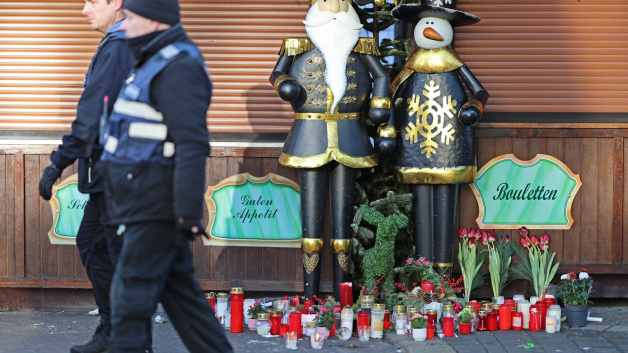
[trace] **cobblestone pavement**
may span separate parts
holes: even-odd
[[[605,320],[601,323],[590,323],[584,328],[571,329],[563,322],[560,333],[548,334],[544,332],[512,331],[481,332],[470,335],[444,339],[434,339],[416,343],[409,337],[392,334],[381,340],[373,339],[367,343],[360,342],[354,337],[348,341],[341,341],[336,338],[332,338],[326,341],[323,351],[342,352],[386,353],[390,352],[423,353],[440,353],[523,352],[527,353],[544,352],[586,352],[591,353],[628,352],[628,301],[603,303],[591,309],[591,316],[601,317]],[[84,343],[89,339],[98,322],[98,318],[90,316],[83,312],[0,312],[0,353],[46,353],[68,352],[72,345]],[[280,338],[263,338],[245,328],[244,334],[227,334],[237,352],[287,352]],[[172,325],[167,321],[165,324],[153,324],[153,332],[155,352],[177,353],[186,351]],[[309,341],[303,340],[298,343],[299,350],[312,351]],[[531,342],[535,347],[529,350],[523,347]]]

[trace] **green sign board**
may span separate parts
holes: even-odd
[[[53,223],[52,228],[49,232],[49,237],[52,244],[75,244],[75,239],[79,229],[83,216],[85,207],[89,199],[89,195],[78,192],[78,176],[75,174],[65,180],[53,188],[53,194],[50,201],[53,217]]]
[[[275,174],[271,174],[260,178],[245,173],[233,176],[224,180],[215,186],[208,188],[205,197],[209,212],[209,222],[207,230],[210,239],[204,239],[206,245],[236,246],[277,247],[288,247],[297,248],[301,246],[302,235],[299,186],[293,181]]]
[[[574,221],[571,215],[571,206],[581,183],[579,176],[574,174],[565,164],[553,157],[546,155],[538,155],[530,161],[522,161],[510,154],[500,156],[490,161],[478,172],[475,183],[471,185],[479,206],[478,226],[483,229],[516,229],[522,226],[533,229],[569,229]]]

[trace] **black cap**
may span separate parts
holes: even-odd
[[[178,0],[127,0],[125,8],[130,11],[138,15],[146,18],[155,21],[173,26],[180,22],[180,9]]]

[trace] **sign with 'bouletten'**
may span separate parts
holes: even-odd
[[[207,229],[209,239],[204,238],[205,245],[233,246],[278,247],[300,248],[302,235],[299,185],[293,181],[281,176],[271,173],[264,177],[255,177],[245,173],[232,176],[222,181],[217,185],[209,187],[205,194],[205,198],[209,212],[209,221]]]
[[[475,183],[471,185],[479,206],[478,226],[483,229],[516,229],[522,226],[532,229],[569,229],[574,221],[571,215],[571,207],[577,192],[582,185],[579,176],[574,174],[566,165],[554,157],[540,154],[530,161],[521,161],[511,154],[496,157],[488,163],[478,172]]]

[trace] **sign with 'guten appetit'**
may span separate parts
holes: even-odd
[[[205,194],[205,198],[209,213],[209,223],[207,229],[209,239],[204,238],[205,245],[234,246],[276,247],[284,247],[297,248],[301,246],[302,230],[301,225],[300,196],[298,184],[284,177],[271,173],[264,177],[254,177],[247,173],[243,173],[229,177],[214,186],[210,186]]]
[[[522,226],[532,229],[569,229],[574,221],[571,215],[571,207],[577,192],[582,185],[579,175],[575,175],[566,165],[554,157],[540,154],[530,161],[521,161],[511,154],[496,157],[484,166],[477,174],[475,183],[471,185],[479,206],[478,226],[483,229],[516,229]]]

